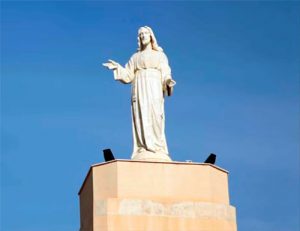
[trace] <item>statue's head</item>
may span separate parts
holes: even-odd
[[[140,27],[138,31],[138,51],[144,50],[143,49],[144,45],[149,42],[151,42],[152,48],[153,50],[162,51],[164,50],[158,45],[158,44],[154,34],[151,28],[147,26],[142,26],[144,27]]]

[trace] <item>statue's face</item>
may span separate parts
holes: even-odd
[[[142,45],[144,46],[148,45],[151,41],[151,37],[150,32],[145,28],[143,28],[141,29],[139,34]]]

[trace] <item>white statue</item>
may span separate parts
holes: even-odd
[[[159,47],[151,27],[145,26],[138,29],[138,51],[132,56],[127,64],[123,67],[115,61],[110,60],[102,65],[113,71],[114,79],[126,84],[131,82],[132,86],[131,108],[132,112],[133,140],[134,144],[133,153],[131,159],[136,160],[163,161],[171,161],[168,151],[165,135],[165,124],[164,101],[165,94],[169,96],[173,93],[173,88],[176,83],[171,76],[171,70],[168,63],[168,60],[161,47]]]

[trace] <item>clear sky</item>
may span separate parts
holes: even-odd
[[[1,173],[1,231],[71,231],[79,229],[79,202],[77,194],[90,165],[103,161],[102,149],[111,148],[118,159],[129,159],[132,149],[130,102],[130,85],[124,85],[114,81],[111,73],[100,65],[110,58],[124,65],[137,48],[137,30],[140,26],[147,25],[152,27],[160,45],[168,56],[174,78],[177,82],[174,95],[165,101],[167,142],[173,160],[202,162],[212,152],[217,154],[217,165],[230,171],[229,179],[231,202],[237,209],[237,218],[239,231],[299,231],[299,220],[299,157],[300,43],[300,2],[270,1],[262,2],[228,1],[184,2],[139,2],[55,1],[1,1]]]

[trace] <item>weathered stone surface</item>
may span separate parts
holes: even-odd
[[[134,161],[116,160],[114,161],[100,164],[92,166],[79,193],[80,198],[81,222],[81,227],[80,231],[126,231],[203,231],[237,231],[236,222],[235,208],[229,204],[228,183],[228,172],[216,166],[208,164],[173,162],[154,162]]]

